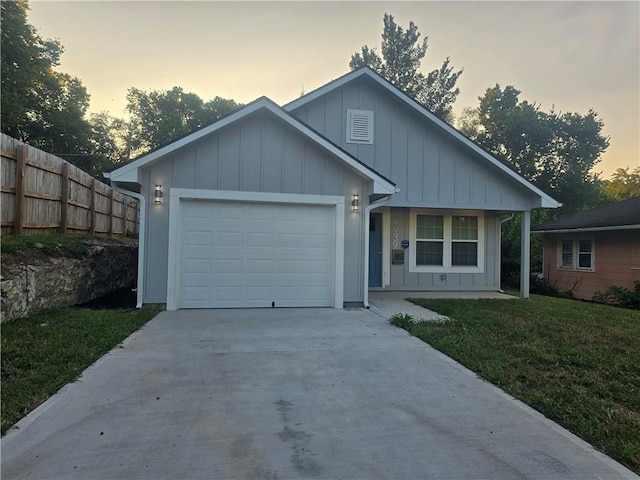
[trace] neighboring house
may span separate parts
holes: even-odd
[[[634,281],[640,281],[640,196],[630,199],[605,205],[597,208],[532,227],[532,232],[544,234],[543,267],[543,275],[550,285],[561,291],[571,291],[576,298],[590,300],[596,292],[604,292],[611,286],[619,286],[634,290]]]
[[[107,174],[115,187],[142,200],[141,213],[138,303],[166,303],[168,308],[322,306],[368,305],[368,288],[447,291],[500,289],[500,218],[503,213],[523,212],[523,296],[528,297],[530,210],[543,207],[554,208],[559,204],[367,67],[352,72],[280,108],[264,96],[216,122]]]

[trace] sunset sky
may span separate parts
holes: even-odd
[[[91,112],[106,110],[116,116],[125,117],[126,93],[129,87],[151,90],[180,86],[206,100],[219,96],[246,103],[264,94],[281,105],[348,72],[349,56],[365,44],[379,47],[384,12],[390,13],[403,28],[412,20],[429,39],[429,48],[422,67],[425,73],[438,67],[448,55],[454,67],[465,69],[458,83],[461,91],[453,111],[458,115],[464,107],[475,107],[484,91],[497,83],[504,87],[510,84],[522,91],[520,99],[540,104],[543,110],[586,113],[592,107],[605,123],[604,133],[611,137],[611,145],[595,169],[607,179],[617,168],[640,165],[640,2],[620,2],[358,2],[178,2],[93,2],[30,1],[29,20],[44,38],[58,38],[66,48],[59,70],[81,78],[91,96]]]

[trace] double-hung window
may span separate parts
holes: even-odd
[[[594,246],[593,239],[589,238],[563,238],[559,240],[559,249],[558,268],[565,270],[585,270],[592,271],[595,269],[594,254]]]
[[[410,247],[410,272],[423,272],[480,273],[484,271],[484,218],[477,212],[456,212],[444,213],[421,210],[412,210],[410,228],[413,248]]]

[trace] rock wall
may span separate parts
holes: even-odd
[[[75,305],[101,297],[113,291],[135,286],[137,271],[137,244],[111,242],[107,240],[87,240],[88,251],[82,258],[72,258],[64,256],[53,256],[38,252],[26,254],[3,255],[2,264],[0,319],[4,322],[30,314],[46,308]]]

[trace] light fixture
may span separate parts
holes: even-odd
[[[352,208],[352,212],[357,213],[359,209],[359,198],[358,194],[354,194],[352,197],[352,201],[351,204]]]
[[[161,204],[162,202],[162,198],[163,194],[162,190],[162,186],[158,184],[156,184],[155,189],[155,197],[154,202],[155,200],[155,204]]]

